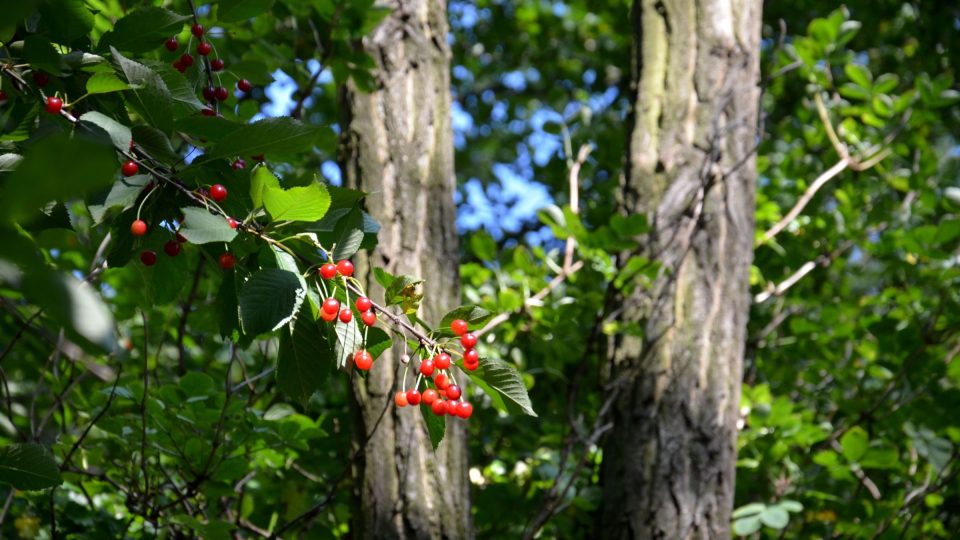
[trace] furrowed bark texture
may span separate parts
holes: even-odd
[[[378,247],[368,259],[359,258],[359,276],[366,276],[366,288],[378,300],[383,291],[366,269],[379,265],[394,275],[406,274],[424,279],[424,301],[418,314],[423,319],[435,323],[459,302],[458,241],[455,225],[453,142],[450,114],[449,56],[445,2],[438,0],[380,2],[394,11],[362,44],[377,63],[377,89],[370,93],[361,92],[351,83],[341,90],[342,111],[341,166],[347,186],[368,192],[365,209],[381,224]],[[433,451],[420,411],[416,407],[398,408],[391,404],[394,391],[414,386],[413,368],[403,384],[403,366],[399,360],[405,348],[398,346],[379,357],[365,380],[354,374],[353,383],[358,402],[355,408],[354,437],[357,448],[374,431],[353,473],[357,508],[352,519],[356,538],[471,539],[465,422],[448,418],[445,440]],[[391,403],[375,432],[375,427],[387,403]]]
[[[753,244],[756,170],[752,152],[756,143],[761,0],[635,0],[633,10],[635,41],[634,70],[635,98],[621,202],[624,213],[645,213],[652,228],[642,244],[642,253],[662,266],[652,286],[623,298],[622,322],[640,324],[644,337],[620,336],[612,343],[613,365],[611,375],[618,396],[612,412],[614,428],[604,445],[601,537],[609,539],[647,539],[730,538],[730,515],[733,503],[738,409],[746,322],[749,309],[748,280]]]

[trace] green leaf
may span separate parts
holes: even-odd
[[[33,68],[57,75],[61,74],[61,59],[59,54],[52,44],[47,40],[42,37],[35,35],[25,37],[23,53],[25,59],[30,63]]]
[[[333,260],[338,260],[347,259],[353,256],[359,249],[364,237],[363,226],[363,217],[361,212],[359,206],[355,206],[352,210],[339,220],[334,230],[335,245],[333,255]]]
[[[48,136],[29,148],[17,169],[8,176],[2,185],[4,190],[0,202],[1,219],[17,222],[25,219],[51,200],[64,200],[111,185],[117,174],[117,163],[112,149],[93,140],[80,138],[69,138],[64,134]],[[69,182],[65,179],[64,163],[69,163]]]
[[[363,337],[358,328],[355,319],[351,319],[350,323],[339,323],[335,324],[334,329],[336,337],[336,341],[334,349],[338,368],[344,368],[354,355],[361,347],[363,343]]]
[[[306,186],[295,187],[286,190],[279,187],[266,187],[262,193],[264,206],[274,221],[303,221],[312,222],[321,219],[327,211],[330,205],[330,197],[324,185],[316,182]]]
[[[45,0],[39,7],[41,19],[50,29],[51,35],[56,36],[58,42],[69,43],[88,34],[94,28],[94,15],[86,6],[83,0]]]
[[[218,388],[213,378],[204,373],[194,371],[188,373],[182,377],[179,383],[180,387],[188,397],[211,395],[216,392]]]
[[[86,90],[88,94],[102,94],[131,89],[129,85],[114,74],[106,72],[100,72],[95,74],[86,82]]]
[[[844,66],[844,71],[849,79],[861,87],[869,90],[872,86],[872,75],[868,67],[859,64],[849,63]]]
[[[275,330],[291,321],[302,305],[306,292],[297,273],[271,268],[265,268],[254,274],[242,287],[239,298],[240,321],[245,334],[256,335]]]
[[[237,22],[252,18],[264,14],[270,10],[276,0],[231,0],[219,2],[218,19],[224,22]]]
[[[14,170],[19,164],[23,160],[23,156],[15,153],[7,153],[5,154],[0,154],[0,172],[8,172]]]
[[[376,360],[384,352],[392,346],[392,341],[388,333],[376,326],[366,327],[366,349]]]
[[[333,353],[325,332],[321,332],[308,310],[305,306],[300,309],[297,318],[291,323],[292,331],[285,330],[281,333],[280,346],[277,361],[277,372],[276,377],[279,390],[303,404],[307,403],[312,395],[321,387],[325,376],[330,370],[325,358]]]
[[[259,164],[254,170],[251,178],[250,195],[252,201],[255,208],[263,207],[264,192],[269,189],[281,189],[278,178],[265,166]]]
[[[457,308],[444,315],[439,325],[439,330],[452,332],[450,329],[450,323],[454,320],[461,319],[467,322],[471,331],[480,329],[488,321],[493,317],[493,314],[486,310],[477,306],[465,305]]]
[[[436,450],[442,441],[445,431],[446,422],[444,417],[439,417],[433,413],[431,407],[425,404],[421,403],[420,410],[424,420],[433,449]]]
[[[769,527],[776,529],[783,529],[789,524],[789,515],[787,511],[779,506],[768,506],[760,515],[760,521]]]
[[[760,515],[753,516],[734,520],[733,529],[734,534],[741,536],[746,536],[754,533],[760,529],[762,525],[760,519]]]
[[[213,159],[237,156],[245,156],[276,153],[284,155],[289,155],[310,152],[323,131],[330,128],[304,124],[292,118],[283,117],[264,119],[244,126],[223,138],[207,153],[206,158]]]
[[[114,60],[123,76],[133,88],[125,93],[128,98],[127,103],[134,111],[145,119],[148,123],[165,131],[171,129],[174,118],[173,105],[173,98],[166,84],[160,75],[145,65],[129,60],[121,54],[115,48],[111,49]]]
[[[133,206],[145,186],[149,183],[150,179],[149,175],[138,175],[128,178],[123,178],[115,183],[105,197],[92,199],[88,203],[88,208],[95,224],[101,223],[106,214],[110,209],[119,208],[125,210]]]
[[[781,507],[789,512],[797,513],[803,511],[803,506],[800,502],[792,500],[784,499],[777,504]]]
[[[108,136],[113,146],[120,150],[124,151],[128,150],[132,136],[131,130],[126,126],[107,116],[95,111],[91,111],[80,116],[78,120],[83,127],[94,132],[102,131]]]
[[[842,455],[850,462],[855,462],[861,458],[865,453],[868,447],[869,441],[869,437],[865,430],[856,425],[845,433],[841,438],[840,443]]]
[[[483,380],[488,386],[501,395],[508,409],[514,412],[521,412],[530,416],[537,417],[536,413],[533,409],[526,387],[518,371],[511,365],[503,361],[492,359],[483,359],[480,364],[480,368],[476,371],[468,373],[471,378],[477,378]]]
[[[168,163],[177,161],[181,157],[176,154],[168,137],[160,130],[151,126],[137,125],[132,128],[133,138],[137,146],[143,149],[156,159]]]
[[[174,130],[180,132],[186,133],[193,136],[201,138],[206,138],[210,140],[217,140],[238,129],[241,124],[224,118],[210,116],[201,115],[197,116],[190,116],[179,119],[174,123]]]
[[[758,515],[765,510],[766,505],[762,503],[750,503],[734,510],[731,516],[733,519],[737,519],[750,516]]]
[[[404,275],[395,277],[390,283],[385,292],[385,301],[386,305],[400,305],[404,313],[411,314],[416,312],[420,301],[423,296],[419,286],[424,281],[413,277]]]
[[[853,83],[845,83],[839,87],[839,93],[845,98],[857,100],[868,100],[870,97],[870,92],[860,86]]]
[[[101,37],[100,47],[112,46],[119,50],[135,53],[143,53],[157,49],[164,40],[172,35],[179,33],[184,23],[192,18],[187,15],[180,15],[158,7],[144,7],[130,12],[116,22],[113,30],[106,33]]]
[[[225,218],[212,214],[202,207],[186,207],[181,210],[186,218],[179,232],[190,242],[196,244],[202,244],[216,242],[231,242],[237,235],[237,231],[229,226]]]
[[[875,113],[884,118],[889,118],[893,116],[893,108],[894,106],[893,101],[888,95],[882,94],[876,94],[872,100],[872,107]]]
[[[14,488],[22,490],[39,490],[57,486],[62,483],[58,465],[52,455],[41,444],[31,443],[8,445],[0,448],[0,482],[11,484]]]
[[[899,83],[899,79],[897,75],[888,73],[879,76],[873,84],[873,92],[880,94],[887,94],[896,88]]]

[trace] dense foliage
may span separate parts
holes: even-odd
[[[0,390],[0,479],[23,490],[3,492],[2,532],[29,538],[61,534],[146,537],[158,529],[210,538],[277,533],[315,519],[311,538],[348,536],[350,443],[348,364],[362,335],[294,323],[322,315],[316,268],[330,254],[336,260],[374,246],[377,226],[363,215],[362,194],[337,187],[338,88],[348,79],[372,89],[374,62],[356,46],[389,12],[367,0],[199,2],[196,13],[225,69],[212,73],[200,58],[182,74],[172,64],[198,41],[191,37],[192,2],[43,1],[4,4],[0,120]],[[960,418],[958,251],[960,246],[957,82],[959,9],[948,2],[826,2],[809,0],[764,6],[756,250],[751,282],[753,299],[745,364],[734,531],[752,537],[952,538],[960,532]],[[470,423],[473,522],[480,537],[591,537],[599,497],[600,443],[608,428],[607,346],[612,336],[642,329],[617,326],[613,292],[645,286],[657,262],[623,255],[647,227],[642,217],[615,213],[629,110],[632,27],[627,3],[607,0],[450,2],[464,300],[460,315],[477,327],[495,317],[476,348],[496,369],[473,372],[476,408]],[[382,290],[369,292],[430,337],[452,340],[446,321],[416,320],[416,277],[379,275]],[[364,337],[374,354],[406,334],[411,355],[421,344],[383,317]],[[151,195],[146,173],[121,181],[121,164],[133,157],[171,179]],[[212,117],[200,113],[206,87],[232,89]],[[46,113],[41,93],[61,96],[75,121]],[[230,194],[217,209],[200,189],[225,184]],[[186,240],[175,258],[163,253],[179,226]],[[142,217],[151,228],[136,240],[129,224]],[[219,267],[226,249],[238,259],[233,271]],[[159,254],[150,268],[138,260],[144,248]],[[239,79],[251,81],[252,91],[232,93]],[[356,299],[341,281],[339,300]],[[297,117],[258,120],[262,112]]]

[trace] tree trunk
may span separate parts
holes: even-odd
[[[385,2],[394,11],[362,44],[377,63],[377,90],[367,94],[351,83],[340,91],[343,112],[340,162],[347,186],[368,192],[365,209],[381,224],[378,247],[367,261],[358,261],[369,291],[381,290],[366,268],[379,265],[395,275],[404,274],[425,279],[420,317],[434,323],[459,303],[458,242],[455,221],[453,151],[450,102],[449,57],[445,3],[435,0]],[[434,453],[420,412],[416,407],[398,408],[392,405],[393,393],[402,388],[400,356],[405,348],[398,346],[379,357],[367,378],[353,377],[356,399],[354,430],[357,449],[373,433],[353,473],[357,506],[352,520],[356,538],[471,538],[465,422],[448,419],[445,439]],[[416,378],[408,377],[407,390]]]
[[[646,214],[651,229],[642,244],[642,254],[661,265],[653,285],[622,298],[621,322],[640,325],[644,337],[620,336],[612,343],[612,379],[617,398],[611,411],[614,428],[604,445],[601,529],[603,538],[673,539],[730,537],[730,515],[733,503],[737,426],[745,326],[750,305],[748,282],[754,234],[755,150],[757,130],[761,0],[636,0],[633,7],[635,41],[634,70],[635,97],[621,198],[622,212]]]

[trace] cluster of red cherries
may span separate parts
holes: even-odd
[[[434,356],[421,360],[418,370],[420,374],[414,387],[406,391],[398,391],[394,396],[394,402],[399,407],[423,404],[428,405],[436,416],[450,415],[466,419],[472,415],[474,406],[462,399],[462,390],[455,382],[450,368],[452,364],[452,357],[446,352],[442,350]],[[468,325],[466,321],[458,319],[451,322],[451,330],[459,336],[464,349],[464,367],[471,372],[479,367],[479,357],[474,348],[477,343],[477,337],[468,331]],[[420,379],[432,382],[433,388],[427,388],[422,393],[418,390]]]
[[[204,40],[205,30],[201,24],[194,24],[191,28],[191,34],[199,40],[196,49],[197,54],[205,58],[213,52],[213,45],[208,41]],[[207,102],[213,104],[226,101],[230,94],[225,86],[209,86],[202,89],[202,95]],[[194,58],[189,52],[185,52],[172,63],[173,67],[182,73],[194,64]],[[209,61],[209,68],[211,72],[222,72],[225,68],[225,62],[220,58],[214,58]],[[175,36],[169,38],[163,44],[169,52],[177,52],[180,46]],[[240,79],[237,83],[237,89],[244,93],[249,93],[252,89],[252,84],[247,79]],[[201,112],[205,115],[212,116],[216,114],[213,108],[204,108]]]
[[[199,190],[200,196],[207,197],[217,202],[225,200],[228,194],[226,187],[221,184],[215,184],[208,189]],[[180,234],[175,232],[175,238],[165,243],[163,249],[165,254],[170,257],[177,257],[181,251],[181,245],[188,240]],[[131,223],[130,230],[132,235],[139,238],[145,236],[149,230],[146,221],[139,219],[139,217]],[[219,266],[225,270],[231,270],[236,265],[236,257],[230,252],[222,253],[218,260]],[[155,265],[158,259],[157,252],[147,249],[140,252],[140,258],[142,264],[149,267]],[[139,165],[130,159],[122,165],[121,172],[126,177],[130,177],[139,173]],[[239,224],[235,219],[228,217],[227,222],[231,228],[236,229]],[[145,190],[152,191],[156,185],[152,182],[146,186]],[[186,219],[181,217],[180,221],[181,225]]]
[[[325,322],[333,322],[338,319],[341,323],[348,324],[353,320],[353,312],[349,307],[341,305],[340,301],[332,296],[325,299],[321,307],[321,316]],[[319,272],[322,278],[329,281],[339,275],[345,278],[351,278],[354,272],[354,264],[348,260],[341,260],[336,263],[326,263],[320,267]],[[371,326],[375,324],[377,319],[371,300],[365,296],[360,296],[356,300],[354,305],[361,314],[361,319],[366,326]],[[359,350],[353,358],[358,368],[365,371],[370,369],[373,363],[373,358],[366,350]]]

